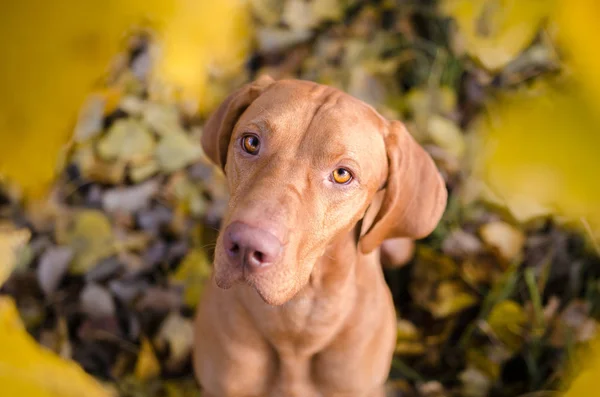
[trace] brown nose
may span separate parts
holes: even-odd
[[[251,271],[263,270],[277,260],[281,252],[282,244],[274,235],[267,231],[259,228],[252,227],[240,222],[232,222],[225,230],[223,238],[224,247],[230,259],[234,264],[245,267]]]

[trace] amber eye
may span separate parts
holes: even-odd
[[[248,153],[252,155],[254,155],[258,154],[260,147],[260,141],[257,136],[249,134],[242,136],[242,148]]]
[[[332,175],[335,182],[335,183],[342,184],[346,184],[350,182],[352,178],[351,172],[344,168],[338,168],[333,171]]]

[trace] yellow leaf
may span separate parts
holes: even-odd
[[[600,161],[597,152],[600,142],[598,131],[598,120],[584,100],[571,88],[570,82],[542,81],[533,87],[502,95],[494,102],[490,104],[485,114],[474,127],[481,140],[476,150],[475,171],[497,197],[495,201],[506,205],[519,221],[526,221],[549,211],[572,220],[585,219],[596,231],[600,226],[600,186],[597,182],[597,171],[600,167]]]
[[[0,383],[2,387],[2,394],[8,396],[65,397],[108,397],[112,396],[100,384],[87,374],[74,362],[62,359],[54,353],[39,346],[36,342],[26,331],[21,322],[15,305],[12,299],[7,297],[0,297],[0,352]]]
[[[507,261],[518,259],[523,249],[525,241],[525,236],[523,232],[516,228],[504,222],[498,221],[494,221],[484,224],[480,229],[480,233],[483,240],[485,242],[490,246],[496,249],[501,257]]]
[[[194,330],[192,320],[183,317],[178,313],[172,311],[164,321],[158,334],[155,340],[157,346],[169,345],[169,357],[165,363],[168,369],[172,369],[177,368],[184,364],[186,360],[189,356],[192,350]]]
[[[598,387],[598,375],[600,372],[600,337],[597,337],[590,347],[588,351],[587,359],[584,362],[584,368],[580,373],[576,374],[568,390],[564,395],[564,397],[586,397],[596,395]]]
[[[425,347],[421,339],[422,337],[418,329],[412,322],[400,318],[397,322],[397,339],[395,351],[397,354],[404,355],[418,355],[424,353]]]
[[[108,132],[99,142],[97,148],[99,155],[105,160],[117,160],[138,162],[149,158],[153,152],[155,144],[153,138],[148,129],[141,123],[133,119],[122,119],[115,122]]]
[[[11,227],[0,224],[0,286],[2,286],[9,277],[13,270],[17,262],[17,252],[29,239],[31,235],[30,231],[26,229],[15,230]]]
[[[98,261],[107,257],[114,253],[115,248],[114,243],[114,238],[111,225],[108,219],[102,212],[95,210],[82,210],[75,215],[74,223],[68,238],[70,246],[74,249],[75,255],[71,267],[71,271],[75,274],[83,274],[95,266]]]
[[[170,173],[184,167],[201,158],[203,151],[199,144],[195,142],[181,130],[177,131],[173,131],[161,139],[157,147],[155,155],[158,165],[162,171]]]
[[[157,359],[152,346],[150,342],[147,338],[142,338],[141,346],[134,372],[137,379],[144,381],[155,377],[160,374],[160,365]]]
[[[223,99],[208,95],[216,69],[224,76],[236,76],[243,69],[244,57],[250,46],[251,26],[245,2],[240,0],[204,1],[169,0],[93,0],[87,1],[65,0],[58,9],[54,3],[26,0],[16,2],[0,1],[0,50],[4,59],[11,60],[0,65],[0,176],[20,185],[29,196],[44,193],[55,176],[57,159],[62,147],[69,139],[80,106],[89,93],[96,89],[112,58],[117,54],[123,41],[123,35],[136,26],[149,25],[156,31],[163,51],[157,62],[157,75],[166,81],[181,87],[184,97],[202,98],[199,104],[202,113],[208,112]]]
[[[458,31],[457,46],[464,47],[464,50],[476,59],[486,68],[492,71],[499,70],[520,54],[532,42],[545,19],[549,16],[552,10],[552,0],[529,0],[524,2],[519,0],[443,0],[443,11],[455,19]]]
[[[459,283],[451,281],[442,281],[437,290],[436,300],[428,304],[429,308],[434,317],[439,318],[447,317],[455,314],[477,303],[477,299],[461,287]]]
[[[558,30],[557,38],[562,50],[565,54],[566,63],[576,72],[577,76],[582,83],[582,87],[590,96],[590,103],[600,107],[600,55],[596,41],[589,38],[600,37],[600,3],[596,0],[558,0],[553,19],[557,22]]]
[[[211,267],[207,256],[205,252],[199,249],[195,249],[190,251],[182,261],[175,273],[171,276],[170,281],[175,284],[179,284],[184,286],[184,303],[190,307],[195,308],[201,296],[205,284],[209,278],[211,273]]]
[[[508,348],[513,351],[518,350],[523,342],[524,336],[524,328],[527,322],[527,316],[521,306],[514,301],[506,300],[495,305],[490,314],[487,321],[495,336]]]
[[[432,115],[428,120],[428,131],[431,138],[435,144],[445,150],[456,158],[461,159],[465,151],[466,146],[464,138],[461,130],[455,123],[448,119],[437,115]]]

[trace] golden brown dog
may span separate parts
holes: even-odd
[[[200,303],[195,324],[194,366],[196,375],[206,394],[215,397],[247,397],[380,396],[390,368],[395,341],[396,316],[390,292],[385,283],[380,262],[379,247],[385,239],[425,237],[435,228],[445,208],[447,194],[444,183],[431,158],[413,139],[400,121],[387,121],[368,105],[336,89],[306,81],[290,80],[275,81],[268,77],[262,77],[229,96],[206,123],[202,143],[206,154],[225,171],[230,191],[230,199],[215,250],[214,274]]]

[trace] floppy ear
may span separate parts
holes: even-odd
[[[231,135],[236,124],[239,118],[252,102],[262,94],[274,81],[269,75],[263,75],[253,82],[243,86],[227,97],[223,102],[209,118],[205,124],[201,138],[201,144],[205,153],[215,164],[221,166],[224,171],[227,156],[227,151]]]
[[[417,239],[425,237],[435,229],[445,209],[447,198],[445,183],[431,157],[413,138],[400,121],[391,121],[385,140],[388,162],[388,172],[387,183],[381,205],[369,229],[360,240],[360,248],[363,253],[369,253],[377,247],[386,239],[400,237],[406,237]]]

